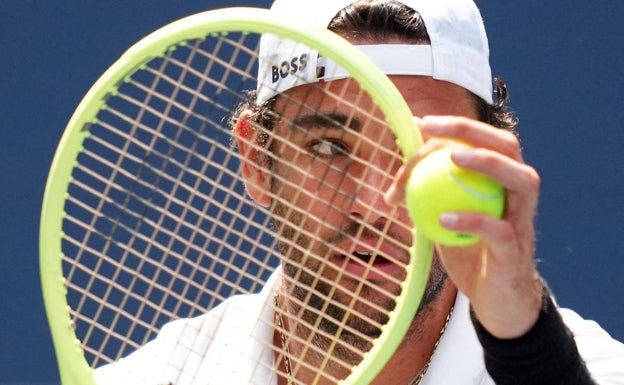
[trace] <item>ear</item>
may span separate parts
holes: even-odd
[[[245,183],[247,192],[257,204],[267,207],[271,205],[270,184],[270,176],[267,169],[267,166],[262,164],[262,150],[259,146],[258,141],[258,133],[256,129],[249,120],[252,115],[251,110],[244,110],[238,117],[234,126],[234,135],[241,157],[241,170]]]

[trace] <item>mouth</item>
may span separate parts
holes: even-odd
[[[339,254],[334,257],[338,263],[345,271],[352,275],[361,279],[370,280],[376,280],[393,278],[396,279],[404,269],[399,263],[393,261],[381,253],[376,253],[366,250],[355,250],[349,254]]]
[[[387,258],[380,254],[374,254],[370,252],[364,251],[354,251],[352,254],[353,257],[356,258],[366,264],[379,265],[387,263],[391,263]],[[347,256],[342,255],[345,257]]]

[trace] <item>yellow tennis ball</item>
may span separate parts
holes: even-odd
[[[439,222],[440,215],[445,212],[477,212],[500,218],[503,213],[505,202],[505,195],[504,188],[489,176],[459,167],[451,160],[451,148],[443,148],[432,152],[416,164],[408,180],[406,194],[408,209],[414,223],[419,231],[429,239],[440,244],[450,246],[465,246],[475,243],[479,238],[473,234],[461,233],[448,230],[441,226]]]

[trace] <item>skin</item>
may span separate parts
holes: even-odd
[[[384,128],[362,128],[361,133],[372,141],[353,150],[370,164],[389,166],[394,178],[348,163],[338,156],[330,156],[331,163],[342,171],[333,171],[301,154],[327,154],[327,148],[310,141],[310,136],[300,133],[290,137],[288,142],[275,141],[273,150],[279,158],[288,159],[307,171],[302,172],[276,161],[269,173],[253,146],[249,131],[237,128],[239,148],[244,156],[243,169],[249,193],[258,204],[270,207],[276,216],[278,237],[296,239],[302,249],[308,249],[321,258],[304,258],[296,247],[285,250],[285,277],[279,292],[285,329],[303,338],[313,338],[321,347],[323,342],[305,323],[290,315],[298,311],[298,301],[285,299],[306,295],[297,289],[300,282],[326,290],[338,302],[348,302],[358,285],[347,275],[337,273],[346,262],[339,255],[348,254],[354,249],[377,247],[391,257],[403,261],[406,257],[404,250],[411,242],[410,221],[404,205],[403,191],[409,170],[426,154],[451,140],[464,142],[474,149],[453,153],[453,161],[459,166],[484,173],[499,181],[507,190],[506,214],[499,220],[472,213],[450,213],[440,218],[442,224],[449,229],[478,234],[483,240],[475,246],[461,248],[436,247],[436,260],[441,263],[429,285],[428,303],[416,316],[409,334],[373,384],[408,383],[428,361],[459,289],[468,297],[479,320],[488,331],[498,338],[514,338],[522,335],[536,323],[541,303],[541,288],[533,257],[534,237],[533,221],[539,186],[539,177],[535,171],[524,163],[517,138],[512,134],[477,121],[473,100],[467,91],[457,85],[420,76],[393,76],[393,80],[409,105],[415,119],[415,129],[420,129],[427,142],[422,151],[402,167],[392,133]],[[319,366],[339,379],[349,372],[336,365],[323,366],[323,356],[309,351],[294,338],[290,338],[288,346],[298,383],[333,383],[316,377]],[[306,102],[320,112],[358,117],[358,113],[338,100],[328,102],[311,86],[300,86],[287,92],[289,97]],[[370,277],[373,283],[363,295],[380,306],[387,306],[387,294],[396,291],[395,282],[382,274]],[[273,127],[277,139],[293,133],[288,121],[297,119],[301,112],[278,100],[276,108],[284,118]],[[288,261],[302,263],[311,270],[321,272],[321,282],[298,272],[288,272]],[[327,84],[332,90],[340,90],[343,100],[354,99],[358,91],[355,87],[346,87],[342,79]],[[373,231],[352,232],[353,237],[343,237],[355,223]],[[290,201],[305,214],[295,213],[280,203],[280,199]],[[301,223],[304,217],[313,219],[305,221],[303,235],[288,223]],[[276,359],[280,362],[281,339],[275,331]],[[376,231],[386,233],[390,237],[378,245]],[[361,304],[358,309],[374,318],[374,311]],[[389,149],[385,154],[375,151],[376,144]],[[244,122],[252,113],[245,110],[240,117]],[[349,137],[339,136],[340,143],[350,144]],[[366,322],[360,322],[361,329],[373,331]],[[282,178],[299,182],[294,185],[282,182]],[[378,189],[352,187],[357,185],[381,187]],[[315,241],[304,234],[314,234],[321,241]],[[334,198],[334,209],[324,203]],[[315,194],[302,194],[297,191],[313,191]],[[329,185],[319,184],[323,176]],[[279,384],[285,384],[287,379],[280,377]],[[308,129],[315,134],[315,123]],[[342,193],[335,198],[336,187]],[[307,362],[312,369],[307,367],[299,362]],[[344,183],[345,172],[350,179]]]

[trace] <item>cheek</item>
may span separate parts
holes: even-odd
[[[326,167],[315,167],[305,166],[301,167],[282,165],[276,169],[277,189],[273,192],[288,204],[291,204],[307,212],[340,211],[350,195],[348,190],[356,184],[354,183],[349,183],[344,173],[329,169]]]
[[[333,171],[329,171],[324,167],[300,167],[288,166],[283,163],[274,169],[276,181],[274,185],[274,198],[279,201],[281,214],[291,225],[296,233],[300,233],[306,237],[319,238],[323,239],[334,233],[337,229],[344,225],[345,215],[348,211],[349,192],[345,190],[347,184],[344,180],[344,174]],[[301,229],[306,229],[302,234]]]

